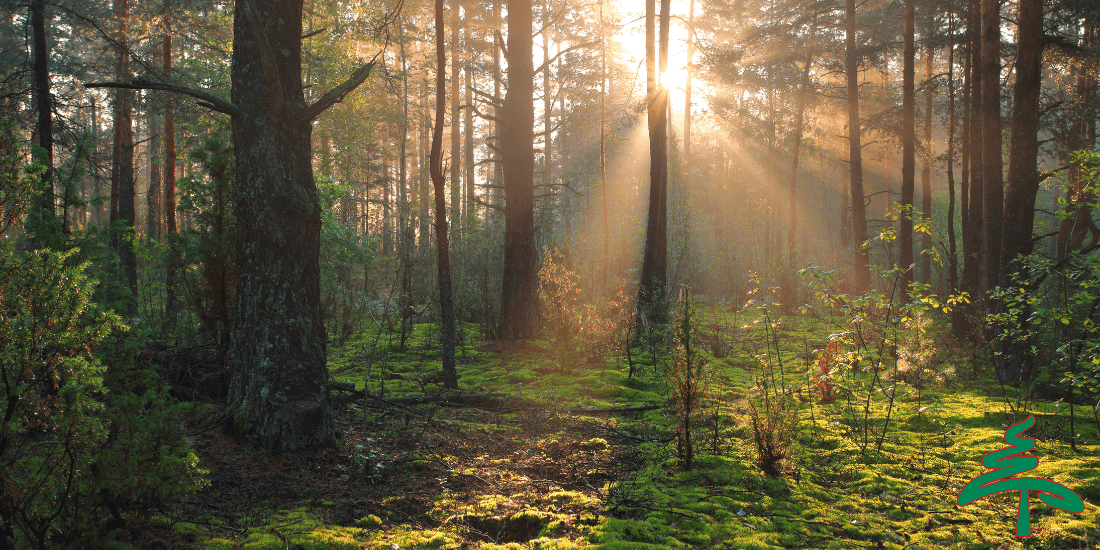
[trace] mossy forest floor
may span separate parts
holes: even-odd
[[[635,377],[627,378],[626,357],[609,357],[600,365],[560,365],[545,342],[483,343],[467,330],[459,355],[460,389],[465,393],[501,392],[517,398],[503,409],[429,405],[384,407],[352,402],[337,408],[340,447],[315,454],[272,457],[245,449],[223,436],[213,421],[220,414],[216,405],[194,405],[185,428],[209,472],[209,485],[174,518],[158,518],[162,526],[134,545],[189,547],[217,549],[368,548],[376,549],[457,548],[483,549],[652,548],[1096,548],[1100,539],[1100,449],[1088,406],[1076,406],[1077,453],[1069,449],[1069,406],[1046,398],[1031,404],[1038,424],[1023,435],[1037,438],[1038,469],[1025,475],[1052,479],[1076,491],[1086,503],[1081,515],[1057,510],[1031,497],[1031,538],[1015,538],[1018,492],[999,494],[960,508],[957,494],[967,482],[984,471],[982,457],[1005,446],[1004,431],[1012,422],[1000,386],[982,376],[968,349],[950,343],[932,366],[938,376],[921,390],[902,386],[881,450],[872,445],[863,452],[841,414],[843,401],[823,405],[811,396],[806,373],[812,366],[813,349],[823,349],[829,330],[809,316],[785,317],[777,337],[791,380],[803,380],[798,439],[780,478],[766,477],[756,465],[748,406],[765,343],[762,331],[734,315],[709,312],[702,331],[721,341],[707,404],[697,424],[698,461],[695,470],[683,473],[677,466],[668,391],[662,373],[668,357],[635,350]],[[402,353],[394,336],[370,334],[330,351],[332,377],[389,397],[438,391],[439,362],[427,324],[419,325]],[[576,414],[569,410],[659,404],[656,410],[610,414]]]

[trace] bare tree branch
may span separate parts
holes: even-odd
[[[326,93],[316,102],[307,108],[307,119],[313,120],[326,110],[335,104],[343,100],[346,95],[355,89],[366,80],[375,64],[375,60],[373,58],[371,61],[359,67],[347,80],[333,88]]]
[[[152,82],[138,77],[129,83],[116,82],[84,83],[85,88],[113,88],[143,90],[163,90],[189,96],[198,99],[198,104],[216,111],[235,116],[240,116],[243,112],[240,107],[232,103],[207,92],[163,82]]]
[[[533,74],[538,74],[546,69],[560,57],[564,54],[577,49],[591,47],[600,44],[600,41],[592,41],[567,48],[559,52],[553,57],[548,60],[535,70]]]
[[[485,207],[502,212],[505,211],[503,207],[488,203],[476,196],[470,198],[475,202]]]

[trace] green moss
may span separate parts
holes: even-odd
[[[172,526],[173,531],[179,535],[189,539],[195,539],[203,533],[203,529],[194,523],[180,522]]]
[[[366,529],[376,529],[382,525],[382,521],[378,516],[374,515],[369,515],[355,521],[355,526]]]

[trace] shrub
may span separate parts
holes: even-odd
[[[673,330],[673,341],[672,360],[666,373],[672,390],[677,420],[677,447],[682,469],[689,470],[694,466],[694,449],[692,431],[693,418],[698,415],[702,400],[706,392],[709,372],[709,363],[702,352],[696,328],[697,322],[696,309],[689,289],[685,287],[681,291],[677,306],[677,313]]]
[[[629,310],[631,302],[624,286],[602,307],[583,299],[579,276],[571,268],[567,254],[556,248],[547,253],[544,264],[540,271],[540,283],[539,292],[544,329],[552,345],[552,351],[559,365],[565,370],[575,365],[601,361],[608,352],[615,351],[619,341],[617,335],[630,319]]]
[[[782,471],[782,462],[790,457],[793,443],[798,433],[798,402],[788,395],[777,394],[772,395],[765,390],[762,399],[748,399],[754,447],[756,454],[756,463],[768,476],[779,477]]]
[[[170,499],[185,496],[198,486],[197,458],[188,450],[163,382],[151,371],[132,364],[140,341],[114,313],[99,308],[93,300],[96,283],[87,276],[87,265],[75,262],[79,249],[59,252],[45,248],[20,253],[1,233],[21,221],[17,215],[0,225],[0,546],[67,547],[102,547],[101,532],[125,526],[128,516],[147,517]],[[28,170],[28,178],[19,178],[10,170],[12,149],[2,145],[12,137],[6,131],[0,139],[0,204],[7,213],[25,211],[27,180],[34,179],[39,169]]]
[[[836,398],[836,387],[834,379],[837,370],[836,363],[843,349],[842,344],[836,340],[830,340],[827,345],[825,350],[820,351],[815,363],[814,382],[821,403],[833,403]]]

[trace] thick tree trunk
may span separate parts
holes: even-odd
[[[231,376],[227,408],[227,431],[272,452],[286,452],[334,445],[335,441],[326,359],[326,334],[322,320],[318,263],[321,207],[312,174],[311,151],[311,120],[304,100],[301,73],[302,0],[272,0],[262,3],[248,0],[235,3],[232,72],[232,101],[243,113],[233,118],[232,136],[236,157],[237,192],[236,213],[238,222],[236,318],[228,360]]]
[[[444,41],[443,20],[444,15],[443,0],[435,0],[435,8],[437,65],[436,92],[436,113],[431,146],[430,169],[434,192],[436,245],[437,253],[437,271],[441,310],[441,352],[443,372],[443,384],[445,388],[457,388],[457,375],[455,353],[456,332],[452,293],[447,214],[445,198],[446,184],[442,168],[442,135],[445,118],[446,104],[446,54]]]
[[[847,96],[848,108],[848,129],[852,215],[852,224],[854,244],[854,290],[858,293],[866,291],[870,284],[870,275],[868,251],[862,246],[868,239],[864,201],[861,136],[860,135],[861,125],[859,113],[859,87],[858,60],[856,48],[856,23],[855,0],[846,0],[845,35]]]
[[[902,134],[903,147],[899,241],[899,266],[902,270],[901,287],[902,301],[909,303],[908,291],[914,280],[913,249],[914,242],[913,203],[915,191],[915,91],[915,13],[914,0],[906,0],[905,5],[904,27],[903,38],[904,42],[903,55],[903,111]]]
[[[1000,78],[1000,0],[981,0],[982,62],[981,66],[982,86],[982,160],[983,198],[983,287],[988,290],[1000,284],[1001,239],[1003,231],[1004,185],[1002,153]]]
[[[1020,0],[1017,21],[1018,50],[1014,69],[1016,76],[1012,116],[1008,176],[1004,213],[1004,233],[1002,243],[1002,273],[1009,273],[1015,270],[1011,265],[1018,255],[1027,255],[1031,253],[1035,203],[1040,181],[1037,165],[1042,59],[1044,35],[1043,30],[1043,0]]]
[[[537,254],[535,246],[533,170],[534,172],[534,110],[533,106],[534,80],[531,0],[508,0],[508,88],[501,119],[502,155],[504,170],[505,212],[504,266],[499,334],[504,339],[530,338],[534,335],[537,312]]]
[[[650,185],[645,246],[639,284],[639,310],[644,311],[652,322],[663,323],[667,320],[666,288],[667,275],[667,94],[657,80],[654,55],[654,23],[655,9],[654,0],[647,0],[646,33],[647,39],[647,111],[650,152]],[[667,27],[667,22],[663,20],[667,13],[666,0],[662,0],[662,32]],[[666,65],[667,53],[661,57],[661,66]],[[667,52],[667,45],[661,43],[662,54]],[[662,33],[662,39],[667,39],[667,31]]]

